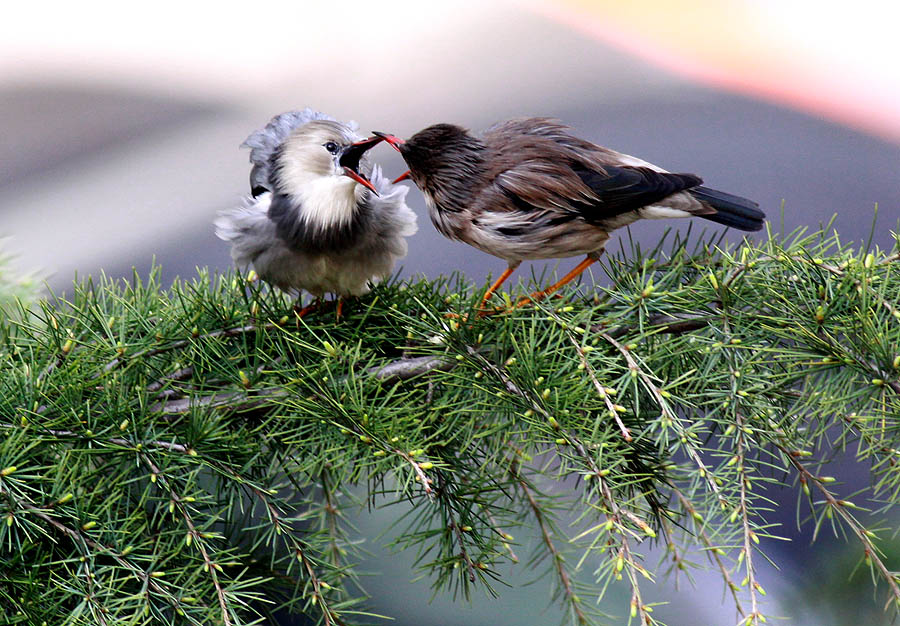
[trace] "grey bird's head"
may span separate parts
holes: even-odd
[[[275,187],[274,191],[300,198],[308,195],[316,188],[329,188],[337,195],[355,194],[357,183],[377,194],[367,175],[371,170],[371,166],[365,158],[365,153],[381,141],[380,136],[361,140],[350,126],[331,120],[314,120],[295,128],[272,154],[272,171],[271,182]]]
[[[487,148],[484,143],[460,126],[442,123],[430,126],[418,132],[405,141],[393,135],[373,131],[374,135],[383,139],[399,151],[409,168],[408,172],[393,182],[409,177],[424,192],[436,198],[443,197],[455,204],[462,203],[464,199],[452,197],[464,189],[471,188],[485,168],[487,157]]]
[[[308,109],[284,113],[274,117],[266,126],[250,135],[243,145],[251,149],[250,160],[254,164],[250,175],[251,193],[255,199],[265,195],[270,205],[269,217],[279,223],[279,228],[287,228],[283,223],[291,222],[291,233],[300,229],[311,232],[347,229],[358,217],[359,207],[365,204],[371,195],[379,193],[371,182],[372,166],[364,153],[383,140],[379,137],[364,139],[358,135],[356,123],[342,123],[327,115]]]

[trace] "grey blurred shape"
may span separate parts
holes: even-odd
[[[40,85],[6,86],[0,90],[0,191],[5,192],[10,188],[46,182],[44,177],[86,158],[92,158],[107,150],[121,148],[131,142],[139,143],[160,129],[189,123],[210,115],[216,110],[212,105],[175,99],[162,95],[128,93],[113,89],[100,90],[74,85]]]

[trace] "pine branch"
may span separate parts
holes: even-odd
[[[68,301],[53,298],[0,321],[0,562],[0,599],[31,623],[253,624],[280,609],[304,614],[326,626],[350,626],[367,617],[352,552],[362,540],[344,516],[355,495],[372,505],[407,502],[409,522],[394,543],[418,554],[417,566],[438,591],[490,587],[506,566],[519,563],[509,531],[535,536],[558,602],[575,625],[602,623],[586,596],[601,598],[612,585],[630,595],[630,606],[611,623],[662,624],[644,582],[664,575],[645,566],[642,548],[653,538],[668,545],[677,575],[707,565],[717,572],[743,624],[762,623],[769,613],[757,576],[760,541],[775,536],[765,489],[769,484],[821,493],[808,525],[814,538],[824,519],[855,539],[894,612],[900,604],[897,573],[855,506],[893,513],[900,499],[900,253],[859,252],[822,233],[797,234],[735,249],[715,247],[717,241],[674,238],[647,252],[633,248],[603,261],[614,282],[586,296],[572,287],[551,302],[477,319],[471,316],[482,293],[460,278],[381,285],[355,303],[341,320],[315,312],[297,321],[291,300],[233,273],[160,287],[156,273],[124,283],[87,280],[74,286]],[[836,496],[819,470],[851,441],[874,480],[850,502]],[[692,549],[704,551],[710,563],[688,561]],[[734,583],[734,566],[747,580]]]

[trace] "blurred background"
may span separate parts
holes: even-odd
[[[837,214],[835,226],[844,241],[868,241],[877,204],[873,244],[891,247],[900,216],[900,48],[896,32],[900,3],[857,0],[851,8],[807,0],[646,0],[640,3],[581,0],[514,2],[312,2],[196,3],[161,0],[151,3],[91,2],[9,3],[0,25],[0,235],[20,274],[37,273],[56,291],[65,290],[75,274],[146,272],[155,257],[167,278],[193,275],[196,266],[229,267],[228,249],[212,234],[215,212],[236,205],[247,191],[248,155],[237,146],[275,113],[307,106],[403,137],[439,120],[479,129],[511,116],[546,115],[561,118],[586,138],[673,170],[700,174],[708,185],[755,199],[769,215],[773,231],[818,226]],[[856,546],[810,547],[810,535],[794,531],[794,509],[787,499],[783,530],[795,541],[768,547],[784,569],[762,568],[770,612],[793,615],[795,624],[834,624],[888,621],[872,603],[865,576],[834,575],[827,564],[856,559]],[[489,624],[556,623],[560,618],[543,583],[464,607],[441,600],[429,605],[427,581],[412,583],[408,562],[376,552],[367,567],[387,573],[366,585],[377,598],[376,611],[399,616],[399,623]],[[421,195],[414,189],[408,199],[420,218],[420,233],[411,240],[403,274],[437,275],[460,269],[477,282],[504,269],[504,262],[440,237],[429,225]],[[733,624],[737,619],[716,575],[700,573],[694,586],[663,580],[648,595],[674,603],[657,611],[670,624]],[[636,240],[651,246],[666,225],[643,222],[631,230]],[[382,146],[372,153],[391,175],[403,172],[402,164],[394,151]],[[363,532],[376,531],[389,521],[386,512],[360,517]],[[798,599],[819,599],[823,589],[840,602],[801,608]],[[608,611],[623,616],[628,600],[612,593]],[[513,581],[533,580],[533,574],[519,571]]]

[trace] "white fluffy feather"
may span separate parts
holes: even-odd
[[[416,217],[404,201],[409,188],[393,184],[382,175],[380,168],[366,165],[367,175],[380,195],[367,197],[367,206],[371,214],[367,227],[346,246],[325,252],[298,248],[279,236],[277,224],[268,216],[273,196],[270,191],[245,200],[243,206],[220,213],[215,222],[217,236],[231,244],[231,254],[237,266],[253,266],[262,279],[286,291],[307,291],[318,297],[326,293],[341,295],[359,295],[368,291],[369,286],[390,275],[397,261],[408,253],[406,239],[417,231]],[[334,122],[327,117],[308,111],[278,115],[264,128],[250,136],[247,145],[254,149],[251,159],[255,166],[250,184],[261,184],[271,190],[279,183],[278,193],[289,196],[298,208],[297,218],[318,230],[351,222],[360,201],[368,191],[340,172],[323,146],[322,126],[330,126],[337,135],[333,140],[348,142],[357,138],[353,127]],[[281,147],[276,173],[268,167],[272,156]]]

